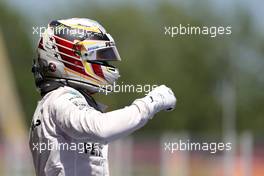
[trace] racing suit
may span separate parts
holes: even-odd
[[[151,114],[147,106],[141,101],[136,101],[131,105],[121,109],[105,113],[100,112],[97,107],[92,107],[83,95],[75,89],[67,86],[62,86],[46,94],[39,103],[34,114],[30,134],[30,148],[33,156],[33,160],[37,176],[70,176],[109,175],[107,157],[108,143],[116,139],[120,138],[129,134],[143,126],[153,114]]]

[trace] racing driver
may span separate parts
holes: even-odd
[[[93,99],[92,94],[98,92],[102,93],[120,77],[118,69],[109,64],[109,61],[117,61],[121,60],[114,41],[110,34],[97,22],[86,18],[72,18],[67,19],[51,21],[38,42],[37,55],[32,67],[36,85],[42,97],[38,104],[33,117],[30,133],[30,139],[29,143],[33,159],[35,170],[37,176],[105,176],[109,175],[107,154],[108,150],[108,143],[128,135],[142,127],[158,112],[162,110],[170,110],[174,109],[176,103],[176,99],[171,89],[163,85],[157,87],[148,93],[145,97],[137,99],[130,105],[123,108],[109,112],[103,112],[103,107]],[[85,149],[81,151],[80,146]]]

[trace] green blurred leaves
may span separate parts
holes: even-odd
[[[142,7],[138,8],[131,4],[108,8],[92,4],[85,6],[76,5],[73,11],[67,12],[67,16],[62,16],[53,12],[49,18],[53,15],[57,18],[74,17],[86,17],[99,21],[114,38],[122,58],[121,62],[112,64],[119,66],[121,74],[120,83],[135,84],[165,84],[172,88],[178,98],[177,109],[172,112],[161,112],[144,128],[145,132],[173,131],[188,130],[194,133],[200,132],[207,133],[220,133],[222,128],[222,113],[217,94],[217,85],[224,79],[230,79],[236,85],[237,93],[237,126],[239,130],[249,129],[263,132],[261,125],[264,121],[262,108],[264,95],[255,92],[262,90],[263,85],[255,84],[255,76],[251,77],[246,74],[242,75],[236,64],[239,60],[239,55],[234,55],[229,52],[238,53],[236,46],[232,52],[231,47],[244,43],[251,39],[257,48],[256,53],[263,57],[263,40],[256,38],[252,38],[252,30],[249,26],[251,19],[246,13],[239,14],[233,27],[234,34],[230,36],[222,36],[214,38],[207,36],[198,35],[170,37],[164,34],[164,27],[190,24],[194,26],[225,24],[225,21],[221,21],[213,12],[208,10],[200,13],[209,14],[208,18],[200,19],[196,17],[195,13],[191,15],[180,7],[173,4],[160,2],[155,8]],[[1,24],[12,63],[19,92],[26,112],[28,125],[35,107],[38,96],[35,90],[32,76],[30,72],[31,61],[34,56],[34,48],[31,44],[32,36],[27,36],[26,30],[32,30],[31,26],[25,27],[26,20],[10,9],[6,9],[0,5]],[[128,105],[136,98],[144,96],[143,94],[127,93],[120,93],[107,96],[101,95],[95,95],[98,99],[109,105],[111,110]],[[61,8],[61,13],[65,14]],[[250,101],[247,96],[251,97]]]

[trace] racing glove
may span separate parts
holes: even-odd
[[[146,109],[142,109],[142,107],[146,107],[147,111],[144,118],[150,119],[158,112],[162,110],[168,110],[166,111],[172,110],[175,108],[176,104],[176,98],[174,94],[171,89],[164,85],[162,85],[155,88],[150,92],[143,98],[135,100],[135,101],[132,103],[138,107],[139,111],[143,111]]]

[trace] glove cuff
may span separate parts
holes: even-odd
[[[137,99],[132,103],[132,104],[137,106],[139,110],[142,115],[142,118],[147,119],[152,119],[152,117],[153,117],[155,113],[153,107],[152,108],[150,103],[151,101],[150,97],[143,97],[145,98]]]

